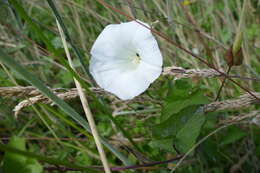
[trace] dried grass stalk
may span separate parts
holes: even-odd
[[[226,77],[222,74],[221,74],[213,69],[185,69],[181,67],[173,66],[169,66],[171,67],[164,67],[163,70],[162,75],[166,76],[167,75],[174,76],[176,80],[184,78],[195,78],[193,77],[200,78],[208,78],[219,77],[223,78]],[[227,75],[231,78],[237,78],[243,80],[249,80],[256,81],[260,81],[260,79],[258,78],[252,78],[235,75]],[[226,73],[222,71],[220,71],[223,73]]]
[[[13,110],[15,112],[15,116],[17,116],[19,113],[22,108],[27,107],[37,103],[52,104],[54,103],[48,98],[43,95],[36,95],[38,96],[31,97],[25,100],[24,100],[17,105],[15,107]],[[65,100],[70,100],[75,98],[78,97],[78,93],[76,88],[72,88],[67,92],[60,93],[56,93],[56,94],[60,99]]]
[[[38,89],[32,86],[22,87],[23,86],[19,86],[17,87],[0,87],[0,96],[3,97],[12,97],[19,98],[32,97],[37,96],[42,94],[38,91]],[[73,90],[77,88],[74,88],[69,89],[63,88],[48,88],[50,89],[55,93],[67,92],[71,92]],[[91,91],[96,93],[103,94],[104,92],[104,90],[100,88],[97,88],[93,87],[88,89],[92,90]]]
[[[258,104],[260,103],[259,100],[258,100],[252,96],[248,94],[245,94],[236,99],[232,99],[228,100],[214,102],[206,105],[204,107],[204,112],[211,112],[224,110],[233,109],[231,110],[238,109],[242,109],[247,107],[253,104]],[[254,92],[253,94],[258,97],[260,97],[260,93]]]
[[[18,87],[0,87],[0,96],[3,97],[12,97],[14,96],[18,98],[25,97],[32,97],[40,94],[40,92],[33,87],[32,86],[24,87],[16,86]]]
[[[219,125],[234,123],[240,122],[246,120],[250,120],[248,121],[256,125],[260,126],[260,110],[254,110],[256,111],[252,111],[248,113],[241,114],[234,116],[230,117],[227,119],[220,121],[218,125],[221,126]]]
[[[94,118],[89,106],[87,98],[83,89],[81,85],[77,80],[75,77],[74,80],[81,103],[87,119],[97,148],[99,153],[100,158],[102,163],[103,164],[105,173],[111,173],[110,167],[104,150],[102,145],[100,137],[95,123]],[[66,40],[65,35],[58,21],[59,20],[56,20],[57,24],[61,37],[64,48],[67,58],[69,62],[70,67],[74,70],[75,70],[68,47]]]
[[[165,67],[162,74],[165,75],[170,75],[174,76],[177,81],[177,79],[186,78],[201,77],[205,78],[206,77],[216,77],[221,76],[221,74],[213,69],[185,69],[181,67],[173,66],[169,67]]]
[[[46,96],[40,95],[35,96],[34,95],[34,93],[38,93],[36,89],[32,87],[5,87],[1,88],[0,86],[0,96],[6,96],[4,97],[11,96],[19,96],[28,97],[31,95],[35,97],[31,97],[19,103],[14,109],[15,114],[17,115],[22,108],[27,107],[37,103],[52,104],[52,101],[45,97]],[[206,105],[203,107],[204,112],[211,112],[232,109],[232,110],[237,109],[243,109],[248,107],[253,104],[259,104],[260,102],[249,94],[246,94],[241,96],[236,99],[232,99],[221,101],[214,102]],[[78,94],[75,87],[65,92],[55,92],[56,95],[60,98],[64,100],[69,100],[74,99],[78,97]],[[103,94],[104,90],[97,88],[91,88],[91,90],[97,93]],[[258,97],[260,97],[260,93],[255,92],[254,94]],[[121,101],[121,104],[125,103]],[[54,89],[52,90],[56,90],[58,89]]]

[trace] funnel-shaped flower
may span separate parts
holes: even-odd
[[[112,24],[105,27],[105,28],[98,37],[91,50],[90,68],[90,72],[99,86],[105,90],[114,94],[124,100],[131,99],[145,91],[153,81],[160,76],[162,69],[162,56],[157,43],[150,30],[136,22],[132,20],[132,22],[117,24]],[[147,24],[143,23],[144,25],[148,26]]]

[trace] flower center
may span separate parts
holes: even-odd
[[[132,58],[131,56],[131,60],[133,64],[133,65],[137,66],[140,62],[141,59],[138,53],[136,53]]]

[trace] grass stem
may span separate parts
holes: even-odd
[[[109,165],[103,148],[101,142],[96,126],[94,120],[93,116],[91,112],[84,92],[83,89],[78,81],[74,77],[74,81],[79,94],[82,105],[86,116],[90,126],[98,151],[100,155],[100,158],[104,167],[105,172],[107,173],[111,173]],[[62,29],[61,28],[59,23],[58,20],[56,20],[57,24],[61,37],[65,52],[71,68],[75,70],[68,48],[66,41],[65,36]]]

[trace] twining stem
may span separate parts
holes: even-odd
[[[79,94],[80,98],[85,114],[90,126],[94,139],[96,145],[105,171],[107,173],[111,173],[111,172],[106,156],[103,148],[101,142],[96,126],[94,120],[93,116],[91,112],[84,92],[83,89],[78,81],[74,77],[74,81]],[[61,37],[65,52],[70,65],[73,70],[75,70],[70,54],[68,48],[63,30],[62,30],[58,20],[56,20],[57,24]]]
[[[119,171],[131,169],[133,170],[142,169],[152,169],[153,166],[165,164],[171,163],[180,159],[184,156],[182,155],[178,155],[175,157],[167,160],[161,161],[155,161],[139,165],[133,165],[117,167],[112,167],[111,170],[114,171]],[[57,167],[56,165],[55,167],[51,166],[52,167],[45,167],[44,170],[50,171],[54,170],[67,171],[74,171],[81,170],[83,169],[77,168],[73,168],[61,166]],[[94,169],[99,170],[103,170],[103,168],[99,166],[90,166],[88,167]],[[158,169],[158,167],[153,168],[156,169]]]
[[[216,101],[219,99],[221,92],[225,84],[227,78],[225,77],[221,85],[219,90],[218,91],[217,96],[215,100]],[[231,71],[232,66],[229,66],[226,74],[229,75],[230,69]]]

